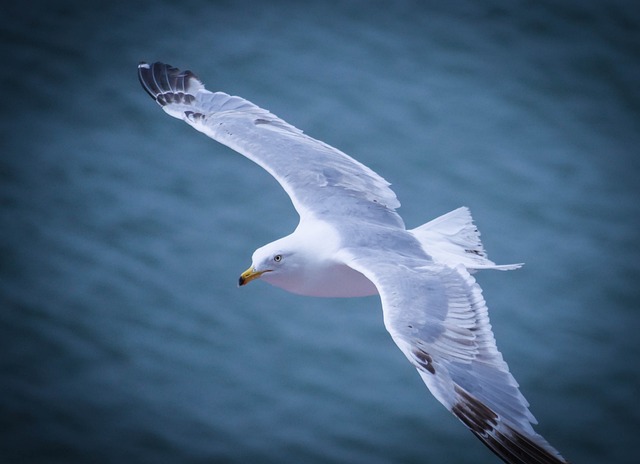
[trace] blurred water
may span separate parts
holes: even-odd
[[[486,2],[159,2],[48,2],[8,5],[0,19],[1,49],[3,58],[0,139],[0,367],[0,461],[5,462],[182,462],[338,463],[497,462],[429,393],[384,331],[378,299],[324,300],[293,296],[260,283],[238,290],[234,283],[256,247],[291,231],[298,220],[285,194],[269,176],[245,160],[167,116],[144,94],[136,79],[137,61],[158,59],[196,72],[210,88],[242,95],[367,164],[394,184],[407,225],[414,226],[463,204],[472,209],[490,255],[498,262],[526,261],[520,272],[480,274],[498,343],[540,422],[538,429],[574,463],[635,462],[639,450],[638,366],[638,189],[640,130],[640,16],[633,2],[513,2],[494,0]]]

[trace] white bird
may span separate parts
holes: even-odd
[[[241,286],[257,278],[294,293],[311,296],[348,297],[380,294],[385,326],[397,345],[416,369],[432,394],[504,462],[534,464],[567,462],[531,425],[537,423],[496,345],[482,292],[471,273],[480,269],[517,269],[521,264],[499,266],[487,258],[468,209],[460,208],[412,230],[407,230],[402,219],[394,210],[400,205],[388,182],[367,167],[340,151],[311,137],[267,111],[242,98],[208,90],[192,72],[179,70],[163,63],[141,63],[137,70],[143,87],[166,112],[257,163],[273,176],[288,194],[300,217],[299,224],[293,233],[257,249],[253,254],[251,267],[240,276]]]

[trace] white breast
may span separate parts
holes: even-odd
[[[373,283],[362,274],[343,264],[336,263],[335,265],[323,268],[322,270],[316,270],[312,278],[305,278],[303,286],[295,289],[286,289],[292,292],[308,296],[325,297],[357,297],[368,296],[378,294],[377,289]]]
[[[339,258],[341,239],[335,229],[328,223],[318,220],[309,220],[299,225],[292,234],[266,246],[266,255],[274,254],[271,250],[281,250],[285,256],[282,267],[275,272],[266,272],[261,279],[292,293],[308,296],[325,297],[357,297],[379,294],[374,284],[361,273],[344,264]]]

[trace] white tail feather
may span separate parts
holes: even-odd
[[[410,231],[422,245],[424,251],[436,261],[451,266],[462,264],[470,271],[485,269],[504,270],[511,270],[520,268],[522,263],[515,264],[499,265],[488,259],[480,239],[480,233],[474,224],[469,208],[461,207],[437,218]]]

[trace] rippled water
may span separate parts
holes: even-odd
[[[450,463],[499,462],[434,400],[384,330],[378,298],[340,300],[297,297],[260,283],[237,290],[236,277],[248,265],[253,249],[291,231],[298,219],[281,188],[261,169],[164,114],[142,91],[135,75],[138,60],[160,60],[195,71],[210,88],[244,96],[370,166],[394,184],[407,225],[414,226],[463,204],[471,207],[491,257],[500,262],[526,261],[519,272],[480,274],[499,346],[541,423],[538,428],[569,460],[582,463],[637,462],[639,425],[638,253],[640,110],[640,16],[633,2],[492,2],[156,2],[124,3],[28,2],[4,7],[0,27],[3,62],[0,140],[0,366],[0,461],[9,463],[160,462]]]

